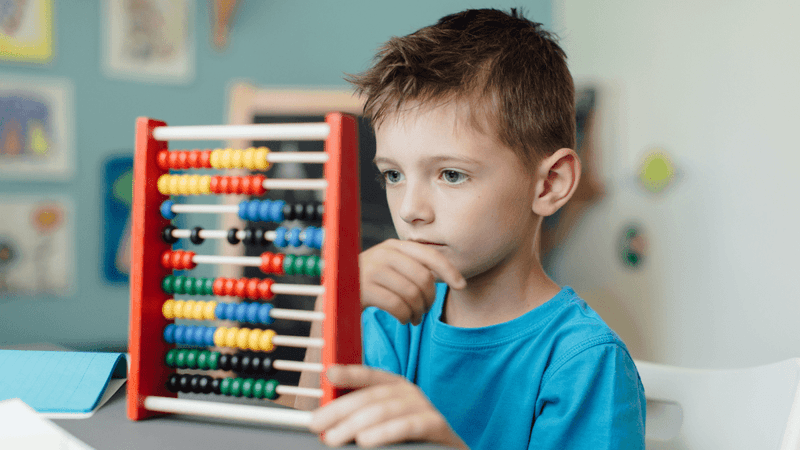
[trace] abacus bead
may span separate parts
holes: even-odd
[[[163,150],[158,152],[157,159],[157,163],[159,168],[163,170],[169,170],[169,166],[168,162],[169,152],[168,150]]]
[[[317,221],[321,222],[324,217],[324,204],[320,203],[319,202],[316,206],[315,211],[315,221]]]
[[[230,395],[236,397],[241,397],[242,395],[242,381],[244,381],[240,378],[235,378],[231,380],[230,387]]]
[[[250,323],[256,323],[258,319],[258,312],[260,304],[254,302],[247,304],[246,313],[246,321]]]
[[[198,352],[196,360],[196,367],[199,369],[203,370],[207,370],[208,368],[208,361],[209,353],[207,350],[203,350]]]
[[[240,177],[239,193],[250,195],[252,188],[251,183],[252,185],[253,181],[250,177],[242,177],[241,179]]]
[[[315,276],[320,276],[322,275],[323,267],[323,262],[321,258],[317,257],[314,258],[315,264]]]
[[[166,300],[162,306],[162,314],[164,318],[170,320],[175,318],[174,311],[175,299]]]
[[[227,279],[221,278],[216,278],[213,283],[212,289],[212,293],[215,295],[220,296],[224,296],[225,295],[225,291],[224,287],[226,280]]]
[[[258,282],[257,289],[257,298],[266,299],[271,299],[274,295],[272,292],[272,288],[273,280],[269,279],[265,279]]]
[[[185,276],[175,276],[173,285],[174,293],[177,294],[184,294],[186,293],[185,284],[187,280]]]
[[[278,396],[276,390],[278,386],[278,382],[274,379],[270,379],[265,382],[264,393],[264,397],[270,400],[275,400]]]
[[[294,212],[293,212],[295,220],[305,220],[305,208],[303,203],[295,203],[293,206]]]
[[[185,326],[176,326],[175,331],[175,343],[180,344],[186,344],[186,331],[187,331]]]
[[[289,231],[287,239],[289,244],[296,248],[302,245],[300,238],[301,229],[297,227],[294,227]]]
[[[273,201],[269,200],[264,200],[259,203],[257,221],[261,221],[266,222],[272,221],[272,215]]]
[[[246,322],[247,304],[245,303],[240,303],[236,305],[236,307],[235,318],[233,319],[239,322]]]
[[[276,236],[272,244],[278,248],[282,248],[286,247],[287,243],[286,235],[287,233],[287,228],[283,227],[279,227],[275,229]]]
[[[230,359],[232,355],[223,353],[221,353],[218,359],[218,367],[220,370],[229,371],[231,370],[231,365]]]
[[[272,352],[275,348],[273,343],[273,339],[276,334],[275,330],[264,330],[259,340],[259,350],[266,352]]]
[[[220,393],[224,395],[230,396],[231,394],[231,379],[229,378],[225,378],[220,381]]]
[[[260,372],[269,375],[276,373],[277,371],[273,366],[273,360],[266,356],[261,357],[261,363],[257,370]]]
[[[289,204],[285,204],[283,208],[282,209],[283,214],[285,219],[290,221],[295,219],[294,210],[293,206]]]
[[[195,349],[194,349],[187,351],[186,358],[186,367],[189,368],[193,369],[197,368],[197,360],[199,351]]]
[[[257,316],[257,322],[268,325],[274,323],[274,318],[271,317],[270,313],[273,307],[273,305],[266,303],[259,305]]]
[[[235,291],[236,280],[234,279],[225,279],[224,286],[224,295],[228,296],[232,296]]]
[[[264,229],[260,228],[255,228],[254,231],[254,243],[257,245],[263,246],[268,244],[268,240],[267,242],[265,238],[265,233]]]
[[[237,310],[237,304],[235,303],[228,303],[226,304],[225,313],[225,318],[228,320],[235,320],[235,318]]]
[[[160,210],[162,217],[168,220],[172,220],[176,217],[176,213],[172,212],[172,207],[175,203],[171,200],[167,200],[161,203]]]
[[[168,251],[164,251],[166,252],[162,253],[161,260],[161,264],[163,268],[167,269],[171,269],[173,268],[172,261],[172,252]]]
[[[179,317],[185,319],[191,319],[193,310],[196,303],[194,300],[184,300]]]
[[[256,278],[252,278],[247,280],[246,289],[246,298],[254,300],[259,298],[259,292],[258,288],[259,286],[260,280]]]
[[[212,320],[216,319],[215,313],[218,303],[215,301],[210,301],[204,303],[202,314],[202,320]]]
[[[317,264],[316,259],[318,259],[313,256],[311,256],[306,259],[304,270],[304,273],[309,276],[316,276],[316,270]]]
[[[193,262],[193,257],[194,259],[195,253],[193,252],[185,252],[180,256],[182,256],[181,261],[181,266],[185,269],[193,269],[196,267],[196,263]]]
[[[211,381],[211,392],[216,393],[214,394],[222,395],[221,388],[221,380],[218,378],[212,378]]]
[[[175,361],[178,351],[177,349],[170,349],[167,353],[165,357],[165,364],[169,367],[173,368],[177,366],[175,366]]]
[[[283,200],[277,200],[272,203],[270,210],[270,221],[277,223],[279,223],[285,220],[283,210],[285,203]]]
[[[213,346],[214,344],[214,340],[215,328],[213,327],[206,327],[205,332],[204,339],[203,346]]]
[[[252,391],[253,393],[253,397],[259,399],[264,398],[264,390],[265,380],[261,379],[258,379],[254,382]]]
[[[240,349],[247,349],[249,344],[249,340],[252,330],[245,328],[241,328],[238,332],[236,338],[236,347]]]
[[[261,259],[261,264],[259,268],[263,273],[267,274],[274,273],[271,270],[271,261],[273,254],[269,252],[265,252],[260,255]]]
[[[173,244],[178,241],[178,238],[174,237],[171,233],[177,228],[171,225],[168,225],[162,230],[161,237],[164,242],[168,244]]]
[[[199,393],[203,393],[207,394],[212,391],[212,385],[211,380],[212,380],[210,376],[203,375],[198,377],[198,381]]]
[[[180,375],[176,374],[170,374],[167,381],[166,386],[166,387],[170,392],[177,393],[179,390],[178,382],[180,377]]]
[[[239,218],[245,221],[252,220],[250,215],[249,214],[249,208],[251,204],[251,202],[244,200],[246,201],[241,201],[238,206],[238,214]]]
[[[235,245],[240,243],[240,239],[237,237],[238,229],[234,228],[230,228],[228,231],[227,236],[227,240],[230,244]]]
[[[193,375],[190,379],[189,387],[191,392],[196,393],[201,393],[201,389],[199,385],[200,376],[198,375]]]
[[[242,278],[237,280],[235,285],[234,294],[236,296],[242,298],[246,296],[247,283],[248,279],[244,278]]]
[[[187,156],[186,161],[188,168],[200,168],[199,160],[200,152],[196,150],[187,151]]]
[[[285,255],[279,253],[272,256],[270,263],[270,269],[272,273],[279,275],[285,275],[284,267],[283,267]]]
[[[213,295],[214,293],[213,284],[214,286],[215,279],[211,278],[202,278],[202,284],[201,295]]]
[[[235,176],[231,177],[230,176],[229,189],[228,193],[243,194],[243,183],[244,177]]]
[[[219,352],[209,352],[208,361],[208,369],[211,370],[217,370],[219,367],[219,359],[221,355]]]
[[[263,185],[266,178],[264,175],[254,175],[250,177],[253,181],[253,185],[252,183],[253,188],[249,194],[259,196],[266,193],[266,189]]]
[[[166,343],[175,343],[175,333],[176,325],[172,324],[168,324],[165,328],[163,332],[163,337]]]
[[[179,319],[183,318],[183,312],[185,301],[181,300],[176,300],[173,305],[172,308],[174,317]]]
[[[188,393],[191,392],[190,381],[191,383],[191,376],[186,374],[182,374],[179,379],[179,383],[178,384],[180,392]]]
[[[220,347],[224,347],[227,330],[225,327],[219,327],[214,331],[213,341],[215,346]]]
[[[175,357],[175,367],[180,368],[186,368],[186,363],[187,351],[184,349],[179,349]]]
[[[247,353],[240,355],[239,371],[242,372],[249,372],[250,367],[251,363],[252,355],[248,353]]]
[[[303,255],[295,258],[294,266],[293,270],[295,275],[308,275],[304,269],[306,266],[306,262],[308,259],[308,257]]]
[[[287,275],[295,275],[294,268],[295,260],[296,256],[294,255],[288,254],[284,256],[283,265],[283,273]]]
[[[225,347],[236,347],[237,336],[239,329],[235,327],[228,328],[225,337]]]
[[[230,368],[229,370],[237,372],[241,371],[241,355],[237,353],[230,355]]]
[[[304,210],[305,220],[308,221],[314,221],[316,220],[315,215],[316,217],[316,206],[312,203],[308,203],[304,205],[305,212]]]
[[[244,236],[242,240],[242,242],[246,245],[253,245],[253,229],[248,227],[244,229]]]
[[[226,312],[227,310],[227,305],[224,303],[218,303],[215,309],[214,314],[216,319],[219,320],[226,320],[227,318]]]
[[[247,349],[257,350],[259,349],[260,341],[263,331],[258,329],[255,329],[250,332],[248,336],[247,345]]]
[[[190,236],[190,240],[193,244],[198,245],[202,244],[204,242],[204,238],[200,237],[199,234],[201,230],[202,232],[202,227],[197,226],[192,229]]]
[[[174,292],[174,283],[175,279],[174,275],[168,275],[163,278],[162,283],[162,289],[165,293],[169,294],[173,294]]]
[[[242,380],[241,389],[241,393],[243,397],[253,398],[253,387],[255,380],[251,378],[247,378]]]
[[[194,306],[193,310],[192,311],[192,318],[195,320],[203,320],[204,318],[204,311],[206,304],[206,302],[197,301]]]

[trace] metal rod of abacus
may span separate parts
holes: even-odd
[[[283,309],[273,308],[270,312],[270,317],[277,319],[282,319],[302,321],[319,321],[324,320],[324,313],[320,311],[313,311],[289,309]]]
[[[207,204],[203,205],[197,204],[180,204],[176,203],[171,206],[170,210],[175,213],[238,213],[239,209],[239,205],[231,204],[221,204],[217,205],[213,204]]]
[[[315,388],[308,388],[293,386],[278,385],[274,391],[279,395],[297,395],[311,397],[321,398],[323,394],[321,389]]]
[[[269,152],[266,158],[268,162],[273,163],[324,163],[328,161],[329,157],[328,153],[324,152]]]
[[[320,338],[314,338],[298,336],[293,336],[277,335],[272,338],[272,343],[277,346],[293,347],[298,348],[322,348],[324,345],[324,339]]]
[[[215,402],[153,396],[149,396],[144,399],[144,408],[148,410],[171,413],[184,414],[239,420],[283,426],[290,426],[307,428],[311,422],[312,413],[307,411],[301,411],[290,409],[248,405],[239,405]]]
[[[154,128],[152,134],[153,138],[161,141],[194,140],[281,140],[307,141],[326,140],[330,132],[330,126],[326,123],[298,123],[294,124],[268,124],[234,125],[182,126],[164,126]]]
[[[284,360],[275,360],[273,363],[273,368],[277,370],[291,371],[300,372],[304,371],[315,372],[323,372],[323,365],[320,363],[312,363],[296,361]]]
[[[324,179],[281,179],[269,178],[264,180],[263,187],[268,190],[323,190],[327,188],[327,181]]]

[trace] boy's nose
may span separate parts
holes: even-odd
[[[415,222],[422,223],[428,223],[432,221],[434,217],[433,210],[430,199],[430,194],[424,187],[417,185],[413,185],[409,183],[404,193],[399,213],[403,221],[410,224]]]

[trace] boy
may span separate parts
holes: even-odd
[[[365,111],[375,126],[377,145],[375,162],[381,174],[399,240],[390,240],[364,251],[360,256],[365,366],[335,366],[325,374],[334,385],[359,389],[314,412],[312,427],[332,447],[354,441],[364,447],[404,441],[428,441],[460,448],[507,449],[644,448],[645,398],[636,368],[622,340],[568,287],[559,287],[544,273],[538,256],[541,221],[569,201],[580,180],[581,164],[573,148],[575,137],[574,89],[563,52],[550,35],[512,10],[511,15],[495,10],[470,10],[442,18],[438,23],[403,38],[393,38],[383,47],[373,68],[351,80],[366,98]]]

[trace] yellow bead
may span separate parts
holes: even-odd
[[[196,301],[192,314],[192,318],[196,320],[203,320],[204,318],[204,312],[205,302],[198,301],[197,303]]]
[[[256,152],[254,157],[256,164],[256,168],[263,171],[269,169],[270,165],[269,161],[267,159],[269,151],[268,147],[259,147]]]
[[[263,331],[259,329],[255,329],[250,332],[248,339],[247,345],[247,349],[254,350],[259,350],[259,345],[260,339],[263,333]]]
[[[242,162],[244,167],[248,169],[253,170],[256,168],[254,158],[254,154],[255,150],[251,147],[243,151]]]
[[[158,179],[157,184],[158,190],[161,194],[166,195],[170,195],[169,186],[170,175],[161,175]]]
[[[203,314],[203,318],[206,320],[216,320],[215,312],[217,305],[217,301],[210,301],[205,303]]]
[[[246,328],[241,328],[238,332],[236,338],[236,347],[244,350],[247,349],[247,346],[251,330]]]
[[[210,159],[210,163],[213,168],[222,168],[221,166],[221,162],[222,150],[220,149],[216,149],[211,152]]]
[[[191,176],[188,181],[188,186],[187,186],[189,194],[199,194],[199,176],[194,175],[196,176]]]
[[[179,319],[183,318],[183,310],[185,301],[181,300],[176,300],[173,306],[173,312],[175,319]]]
[[[181,194],[188,194],[189,192],[189,187],[188,189],[190,175],[182,175],[179,179],[178,186],[179,184],[179,189]]]
[[[241,150],[232,150],[231,157],[231,168],[239,168],[243,167],[243,163],[242,161],[243,157],[242,152]]]
[[[181,193],[179,189],[179,176],[170,176],[169,183],[169,191],[170,195],[178,195]]]
[[[184,303],[182,310],[182,314],[181,318],[186,319],[191,319],[193,310],[196,303],[194,300],[186,300]]]
[[[227,332],[227,328],[223,327],[218,327],[214,334],[214,344],[218,347],[224,347],[225,345],[225,339]]]
[[[259,347],[261,351],[269,352],[274,351],[275,347],[273,343],[273,339],[276,334],[274,330],[268,329],[264,330],[260,338]]]
[[[166,301],[165,302],[162,307],[162,313],[165,319],[170,319],[170,320],[175,318],[174,313],[174,307],[175,301],[174,299],[170,299]]]
[[[220,164],[221,168],[232,168],[230,167],[231,159],[231,150],[229,149],[225,149],[222,153]]]
[[[232,328],[228,328],[225,338],[225,346],[228,347],[236,347],[236,337],[239,330],[237,327],[230,327]]]
[[[204,175],[200,177],[199,186],[199,193],[202,194],[209,194],[211,193],[210,188],[210,181],[211,177],[208,175]]]

